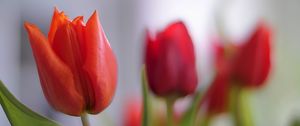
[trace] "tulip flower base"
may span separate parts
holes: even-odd
[[[81,116],[82,125],[85,126],[90,126],[88,119],[88,117],[86,113],[83,113]]]
[[[12,126],[22,126],[26,125],[31,126],[60,126],[59,124],[38,114],[31,110],[23,104],[16,99],[13,95],[13,94],[8,91],[8,90],[0,80],[0,103],[9,121]]]

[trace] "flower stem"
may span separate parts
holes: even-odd
[[[85,113],[84,112],[81,116],[82,126],[90,126],[87,114]]]
[[[253,126],[254,124],[251,111],[249,95],[248,93],[249,93],[247,89],[244,89],[240,87],[235,87],[232,91],[234,96],[231,98],[233,98],[232,107],[232,112],[234,119],[235,126]]]
[[[143,102],[143,115],[142,126],[150,126],[151,124],[151,100],[150,98],[148,86],[146,72],[145,73],[145,68],[143,65],[142,74],[142,86]]]
[[[243,116],[242,117],[243,126],[254,126],[254,122],[253,117],[251,111],[252,113],[252,109],[250,105],[251,105],[250,98],[249,90],[244,89],[244,91],[243,89],[240,95],[240,111],[243,113],[239,115]]]
[[[167,98],[166,100],[167,114],[167,126],[174,126],[174,122],[173,117],[174,113],[173,115],[173,106],[175,102],[175,99],[171,98]]]

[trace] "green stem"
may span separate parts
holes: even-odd
[[[167,98],[166,100],[167,114],[167,126],[174,126],[174,122],[173,117],[174,113],[173,115],[173,106],[175,102],[175,99],[171,98]]]
[[[231,108],[233,119],[235,126],[241,126],[239,111],[239,94],[240,96],[239,91],[240,89],[236,87],[238,86],[233,86],[231,89],[231,107],[233,108]]]
[[[254,124],[252,117],[251,109],[249,101],[250,100],[249,97],[248,90],[240,87],[233,87],[232,92],[232,112],[234,119],[235,126],[253,126]]]
[[[200,108],[202,97],[203,99],[204,93],[204,92],[200,90],[199,90],[195,96],[194,97],[189,107],[182,117],[180,122],[180,126],[194,126],[197,120],[197,114]]]
[[[254,124],[253,117],[251,111],[252,113],[251,109],[252,111],[250,104],[250,94],[248,93],[251,93],[247,90],[245,89],[243,90],[242,91],[240,97],[240,102],[241,108],[240,106],[241,110],[242,114],[241,113],[242,119],[242,123],[243,121],[244,126],[254,126]]]
[[[90,124],[86,113],[83,113],[81,116],[82,126],[90,126]]]
[[[150,126],[151,124],[151,105],[150,96],[148,91],[149,91],[147,82],[147,78],[145,70],[145,67],[143,67],[142,70],[142,86],[143,102],[143,115],[142,126]]]

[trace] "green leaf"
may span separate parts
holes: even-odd
[[[8,90],[2,82],[1,80],[0,82],[0,103],[4,110],[9,121],[12,126],[22,126],[26,125],[35,126],[59,126],[59,124],[40,115],[36,113],[28,108],[23,104],[16,99]]]
[[[150,99],[147,80],[145,69],[145,68],[143,65],[142,72],[142,85],[143,101],[143,115],[142,126],[150,126],[151,120],[150,113],[151,113],[150,109],[151,109],[150,103]]]
[[[290,126],[300,126],[300,119],[294,119],[290,124]]]

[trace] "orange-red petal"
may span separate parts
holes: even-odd
[[[56,31],[58,27],[62,26],[62,25],[67,23],[69,19],[68,18],[64,13],[65,12],[58,12],[60,11],[56,8],[55,8],[52,19],[49,32],[48,35],[48,41],[52,44]]]
[[[94,104],[89,112],[95,114],[100,112],[108,106],[111,102],[115,92],[117,80],[117,65],[115,56],[111,48],[107,39],[100,23],[97,16],[98,12],[94,12],[93,14],[87,22],[85,35],[86,39],[86,59],[83,68],[87,73],[91,82],[92,88],[94,95]]]
[[[85,77],[81,68],[83,63],[83,58],[81,54],[81,48],[79,44],[79,40],[78,40],[76,31],[71,22],[68,22],[57,29],[56,33],[54,37],[52,47],[56,55],[69,67],[73,74],[74,82],[77,90],[81,96],[84,96],[84,100],[87,96],[85,95],[86,89],[85,91],[86,83],[87,83]]]
[[[80,48],[81,52],[81,55],[84,60],[85,58],[85,54],[86,56],[85,51],[85,28],[86,30],[85,25],[83,21],[83,16],[79,16],[75,18],[72,22],[74,29],[76,33]]]
[[[25,27],[28,33],[30,39],[30,43],[32,48],[34,57],[36,61],[37,66],[43,91],[49,103],[57,110],[67,114],[72,115],[78,116],[84,111],[83,97],[77,92],[75,84],[73,79],[73,75],[71,71],[57,56],[52,49],[47,39],[36,26],[28,23],[24,23]]]

